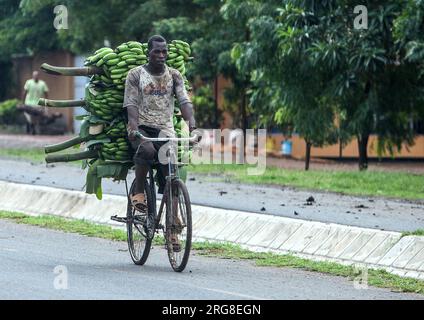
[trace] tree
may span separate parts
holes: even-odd
[[[392,154],[395,148],[400,149],[403,141],[410,145],[413,141],[413,133],[409,126],[409,118],[415,107],[421,94],[419,88],[420,84],[412,64],[403,62],[400,58],[401,52],[393,34],[393,28],[396,18],[400,16],[404,5],[404,1],[367,1],[365,4],[368,10],[369,29],[361,30],[355,30],[353,23],[355,16],[352,9],[360,3],[356,1],[344,1],[338,0],[311,4],[301,7],[302,12],[310,16],[309,22],[299,15],[299,20],[306,24],[302,34],[309,37],[307,42],[308,46],[305,52],[318,68],[325,68],[332,71],[333,75],[328,83],[328,91],[330,95],[346,112],[347,128],[357,136],[359,156],[359,169],[366,169],[368,164],[367,147],[370,134],[378,134],[378,150],[380,154],[387,150]]]
[[[368,161],[367,148],[370,134],[375,133],[378,137],[378,149],[380,153],[387,151],[392,152],[404,143],[411,144],[413,140],[413,133],[409,125],[409,118],[422,100],[422,80],[415,71],[418,66],[417,62],[408,61],[402,58],[405,53],[400,40],[395,38],[393,31],[398,18],[405,14],[405,2],[400,0],[382,1],[367,1],[339,0],[314,1],[287,0],[284,5],[277,10],[278,14],[269,16],[259,16],[251,22],[252,36],[256,41],[245,43],[242,47],[243,54],[238,58],[248,66],[249,57],[258,56],[258,52],[269,52],[265,59],[256,61],[262,71],[259,80],[265,79],[269,82],[281,84],[282,101],[290,107],[290,101],[294,108],[301,108],[303,99],[310,108],[315,109],[320,107],[320,101],[333,105],[342,114],[340,128],[344,128],[356,136],[358,142],[359,160],[359,169],[366,169]],[[353,23],[355,19],[354,7],[364,3],[368,9],[368,29],[356,30]],[[263,41],[265,33],[274,35],[274,41]],[[293,78],[287,77],[284,73],[288,73]],[[308,95],[318,99],[309,99]]]
[[[260,123],[265,126],[273,123],[290,128],[287,133],[295,132],[302,136],[306,144],[305,170],[309,169],[311,146],[322,146],[326,144],[335,142],[336,130],[334,123],[335,110],[334,106],[325,95],[325,81],[328,77],[327,71],[323,70],[317,71],[313,64],[302,56],[306,46],[301,42],[297,41],[296,34],[290,27],[286,29],[284,23],[290,24],[290,19],[284,18],[280,23],[277,9],[278,2],[258,5],[258,16],[249,21],[250,39],[235,46],[233,50],[233,58],[236,62],[239,69],[250,73],[252,84],[250,102],[253,109],[261,114]]]
[[[192,41],[195,60],[188,70],[189,77],[199,77],[204,83],[217,82],[218,76],[222,75],[231,81],[232,87],[226,90],[225,96],[227,101],[225,108],[232,113],[234,119],[245,131],[249,125],[249,116],[247,92],[249,88],[249,77],[238,70],[231,58],[232,47],[235,42],[244,41],[248,35],[247,20],[256,14],[256,1],[250,1],[232,0],[223,2],[219,0],[194,0],[192,8],[182,15],[186,15],[195,11],[195,15],[191,17],[183,16],[158,21],[154,23],[155,31],[173,38],[185,35],[188,39]],[[219,114],[216,99],[215,102],[215,127],[218,127]]]

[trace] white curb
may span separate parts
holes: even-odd
[[[203,240],[236,243],[253,250],[274,252],[283,254],[290,253],[297,256],[320,261],[334,261],[347,265],[356,264],[381,269],[403,276],[424,279],[424,238],[417,236],[401,237],[401,233],[327,223],[315,222],[289,218],[193,205],[193,240]],[[111,216],[116,214],[122,216],[126,213],[127,200],[125,196],[104,195],[102,202],[94,196],[80,192],[46,187],[12,183],[0,181],[0,210],[15,211],[33,215],[56,215],[68,218],[83,219],[98,223],[117,226],[121,224],[109,220]]]

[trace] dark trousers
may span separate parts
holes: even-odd
[[[159,163],[158,155],[160,148],[168,142],[160,142],[156,141],[154,142],[145,140],[141,140],[141,138],[137,138],[135,141],[131,141],[131,145],[135,151],[135,154],[133,160],[136,165],[146,165],[150,168],[155,167],[157,170],[157,174],[156,178],[158,179],[159,187],[158,193],[162,194],[166,181],[165,177],[169,175],[168,164]],[[152,138],[156,138],[159,136],[160,130],[155,128],[150,127],[141,125],[138,130],[146,137]]]

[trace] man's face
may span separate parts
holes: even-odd
[[[39,75],[37,71],[34,71],[33,74],[33,80],[38,81],[39,77]]]
[[[168,54],[167,46],[166,42],[157,42],[153,41],[151,50],[149,53],[149,63],[153,65],[159,66],[163,66],[166,62]]]

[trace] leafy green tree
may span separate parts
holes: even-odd
[[[280,84],[277,89],[283,91],[279,95],[283,105],[289,108],[298,108],[307,112],[322,107],[321,102],[336,106],[336,110],[342,114],[340,128],[356,136],[358,143],[360,169],[366,169],[368,160],[367,151],[369,136],[373,133],[378,135],[378,149],[380,153],[401,148],[402,143],[412,144],[413,140],[413,132],[409,125],[409,120],[422,99],[422,80],[417,72],[418,62],[408,61],[402,58],[405,52],[400,40],[395,38],[393,31],[397,19],[405,13],[405,1],[364,1],[342,0],[314,1],[287,0],[273,15],[258,16],[250,21],[251,36],[253,40],[239,45],[237,58],[241,67],[253,71],[255,64],[259,66],[255,82]],[[356,17],[354,7],[361,4],[368,8],[368,29],[356,30],[353,23]],[[264,87],[259,85],[256,91]],[[324,124],[322,128],[330,128]]]
[[[218,111],[218,114],[216,114],[215,103],[215,98],[212,91],[211,85],[206,85],[196,88],[192,100],[193,103],[196,108],[196,117],[197,127],[202,128],[208,129],[216,128],[216,123],[215,119],[218,115],[218,121],[222,120],[221,119],[221,112]]]
[[[304,46],[301,42],[293,41],[291,30],[282,31],[277,10],[279,3],[275,2],[264,5],[257,2],[256,7],[259,15],[249,20],[249,39],[234,46],[232,57],[236,62],[239,69],[249,73],[252,83],[250,101],[252,108],[261,115],[259,123],[266,126],[275,123],[282,127],[288,128],[287,133],[297,133],[305,139],[306,148],[305,169],[309,170],[311,147],[334,143],[336,136],[334,105],[324,96],[325,84],[328,74],[323,70],[317,72],[311,62],[303,57]]]
[[[0,60],[9,61],[12,54],[31,54],[35,51],[48,50],[53,50],[59,47],[59,43],[55,34],[56,30],[54,29],[53,22],[54,17],[52,8],[42,7],[37,10],[27,9],[30,3],[34,4],[36,2],[9,0],[1,0],[0,5]],[[45,22],[51,20],[51,24]]]

